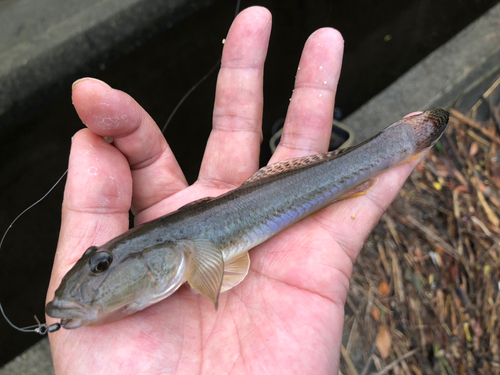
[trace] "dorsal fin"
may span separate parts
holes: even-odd
[[[295,169],[310,165],[316,164],[325,161],[334,159],[348,150],[348,149],[339,149],[325,153],[312,155],[284,160],[271,164],[260,169],[244,182],[242,186],[262,179],[268,177],[285,172],[286,171]]]

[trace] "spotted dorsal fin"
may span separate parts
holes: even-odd
[[[345,152],[350,149],[338,149],[325,153],[312,155],[284,160],[271,164],[262,168],[255,173],[248,179],[244,183],[242,186],[259,180],[291,170],[327,161],[334,159]]]

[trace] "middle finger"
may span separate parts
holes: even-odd
[[[224,48],[217,86],[213,120],[213,128],[208,141],[200,172],[198,182],[206,186],[224,189],[231,188],[239,185],[254,172],[258,169],[259,154],[262,137],[261,123],[262,119],[263,97],[263,71],[271,27],[271,15],[267,9],[259,7],[252,7],[241,12],[234,21],[229,31]]]

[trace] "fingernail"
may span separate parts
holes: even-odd
[[[93,78],[89,77],[85,77],[75,81],[72,85],[72,89],[73,91],[75,87],[82,82],[86,81],[90,81],[98,83],[103,85],[107,87],[108,88],[112,88],[108,84],[103,81]]]

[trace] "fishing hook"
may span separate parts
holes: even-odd
[[[42,336],[48,333],[58,331],[61,327],[61,323],[55,323],[48,326],[46,323],[41,324],[39,320],[35,314],[34,318],[38,324],[22,328],[18,327],[11,322],[4,312],[3,307],[0,302],[0,311],[2,315],[9,325],[13,328],[21,332],[29,333],[33,332],[37,333]]]

